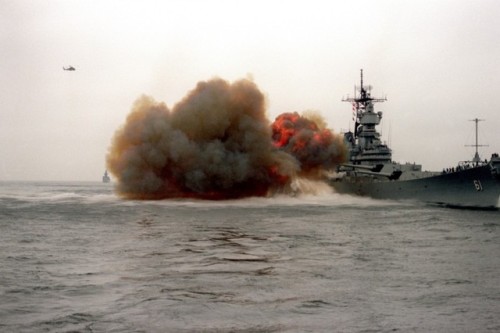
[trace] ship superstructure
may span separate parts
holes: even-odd
[[[381,163],[386,163],[391,161],[392,151],[386,145],[381,143],[380,136],[375,127],[380,124],[382,117],[382,112],[374,112],[374,103],[387,101],[387,98],[375,98],[371,97],[371,86],[365,87],[363,84],[363,70],[361,70],[361,82],[360,86],[355,88],[355,96],[351,98],[349,97],[342,100],[351,103],[353,107],[354,117],[355,122],[354,129],[354,133],[350,132],[346,133],[345,139],[349,145],[350,151],[350,161],[357,165],[367,165]],[[359,91],[359,96],[356,95],[357,91]]]

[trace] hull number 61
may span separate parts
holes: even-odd
[[[473,181],[474,183],[475,189],[478,191],[482,191],[483,189],[480,181],[479,180],[475,180]]]

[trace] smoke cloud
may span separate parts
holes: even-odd
[[[152,97],[142,96],[136,101],[123,127],[116,132],[107,156],[107,167],[117,180],[117,193],[125,198],[135,199],[191,198],[212,199],[225,199],[267,195],[272,191],[286,188],[298,174],[322,167],[329,167],[341,160],[343,144],[334,138],[330,131],[316,127],[312,121],[303,129],[285,122],[287,126],[296,130],[280,131],[276,121],[272,126],[265,114],[265,98],[254,83],[248,80],[240,80],[230,84],[220,78],[197,83],[196,88],[170,110],[164,103],[156,102]],[[308,152],[300,152],[299,146],[305,148]],[[313,141],[319,138],[323,143]]]
[[[329,129],[325,128],[325,122],[318,114],[310,113],[302,116],[296,112],[292,113],[284,113],[277,117],[275,121],[272,125],[272,136],[275,146],[292,155],[297,159],[300,164],[300,169],[301,173],[310,175],[319,171],[330,169],[344,161],[346,157],[346,149],[340,136],[335,136]]]

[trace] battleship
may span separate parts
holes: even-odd
[[[339,193],[363,196],[367,196],[378,199],[401,200],[410,200],[451,207],[485,209],[498,209],[500,197],[500,159],[497,153],[493,154],[489,160],[483,160],[479,157],[478,146],[477,125],[480,119],[474,119],[476,126],[476,152],[472,160],[460,162],[454,167],[435,172],[422,170],[422,165],[411,163],[400,163],[392,161],[392,150],[381,139],[380,133],[376,129],[382,118],[382,112],[374,111],[374,104],[378,102],[385,102],[387,98],[375,98],[371,96],[371,86],[363,86],[363,70],[361,70],[361,81],[360,86],[356,87],[354,96],[342,100],[351,103],[353,107],[355,125],[353,131],[344,132],[344,142],[349,152],[346,164],[339,165],[334,176],[330,177],[329,184]]]

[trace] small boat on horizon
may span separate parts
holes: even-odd
[[[102,178],[102,182],[104,183],[108,183],[110,182],[110,178],[106,169],[105,172]]]

